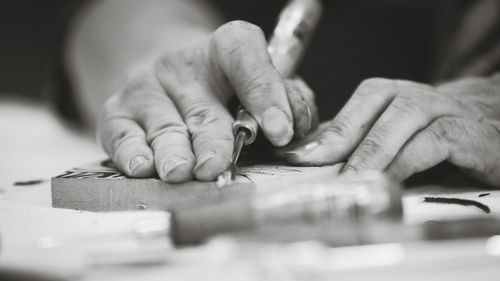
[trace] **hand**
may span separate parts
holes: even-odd
[[[342,171],[349,173],[370,169],[385,171],[400,180],[405,179],[415,173],[423,171],[445,160],[471,171],[481,180],[500,187],[500,75],[491,79],[469,78],[435,87],[414,82],[376,78],[366,80],[361,83],[347,103],[333,120],[321,126],[319,132],[307,137],[297,148],[287,151],[285,155],[289,161],[298,164],[327,164],[348,160]]]
[[[181,182],[195,178],[199,180],[214,180],[227,166],[233,149],[232,118],[227,108],[228,100],[235,94],[247,110],[256,118],[265,136],[276,146],[287,145],[294,135],[303,137],[317,121],[317,112],[312,91],[299,79],[283,79],[273,65],[267,51],[267,44],[261,30],[254,25],[238,21],[223,25],[208,38],[182,49],[170,50],[133,70],[124,85],[124,89],[110,98],[103,107],[98,123],[98,137],[102,146],[122,172],[131,177],[150,177],[157,173],[161,179],[170,182]]]

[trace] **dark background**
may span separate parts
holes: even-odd
[[[431,82],[436,57],[435,56],[439,43],[436,39],[439,28],[437,18],[440,14],[442,6],[435,1],[361,0],[337,0],[333,1],[323,1],[325,9],[322,21],[300,68],[299,72],[316,92],[322,119],[330,118],[338,111],[352,93],[356,86],[364,79],[372,77],[382,77],[406,79],[424,82]],[[213,0],[230,20],[244,19],[261,26],[267,33],[271,32],[280,10],[287,1],[283,0],[271,1],[262,0],[242,1]]]
[[[49,0],[39,1],[13,0],[2,0],[0,6],[0,91],[33,97],[40,97],[42,88],[51,76],[52,69],[59,43],[62,30],[61,23],[61,18],[64,8],[60,1]]]
[[[435,3],[440,1],[360,0],[324,1],[325,10],[323,19],[308,51],[299,72],[316,92],[322,119],[330,118],[340,109],[355,88],[363,79],[371,77],[383,77],[409,79],[424,82],[432,82],[432,70],[435,60],[437,21],[441,6]],[[51,84],[60,83],[60,65],[64,35],[74,14],[84,1],[32,0],[5,0],[0,3],[0,67],[0,91],[41,99],[52,89]],[[211,0],[228,20],[243,19],[261,26],[268,35],[272,31],[277,15],[286,2],[285,0],[254,0],[250,1],[222,0]],[[72,91],[66,90],[62,95],[70,95]]]

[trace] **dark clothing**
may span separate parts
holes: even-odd
[[[500,40],[500,25],[498,19],[478,31],[473,29],[468,33],[475,34],[484,30],[484,35],[479,37],[469,49],[460,48],[463,43],[455,30],[467,29],[466,20],[469,12],[484,3],[493,7],[485,10],[499,9],[498,0],[479,1],[391,0],[324,0],[325,9],[323,19],[300,68],[299,72],[317,94],[317,100],[323,120],[332,117],[348,99],[357,85],[364,79],[371,77],[381,77],[405,79],[431,83],[437,80],[473,74],[486,74],[497,70],[500,62],[500,50],[497,57],[494,51]],[[62,62],[64,35],[75,12],[86,1],[38,0],[4,0],[0,5],[0,35],[3,40],[0,46],[0,92],[16,93],[42,99],[44,92],[54,94],[54,101],[58,109],[65,117],[74,119],[78,117]],[[272,30],[277,16],[287,0],[206,0],[214,3],[228,20],[243,19],[260,25],[268,35]],[[485,60],[486,64],[470,67],[472,61],[481,54],[491,54]],[[483,20],[480,13],[475,22]]]
[[[452,50],[458,47],[453,40],[467,27],[463,22],[468,11],[485,2],[497,10],[496,15],[500,16],[500,2],[495,0],[485,1],[384,0],[325,0],[323,18],[299,70],[300,74],[315,92],[322,120],[333,117],[345,103],[362,80],[372,77],[381,77],[411,80],[426,83],[431,83],[460,76],[460,71],[468,61],[461,61],[465,56],[472,60],[480,53],[500,45],[500,22],[498,17],[493,23],[482,29],[489,30],[483,38],[478,38],[477,46],[462,54],[453,54]],[[227,15],[229,20],[244,19],[259,25],[269,34],[272,30],[280,10],[287,1],[283,0],[270,1],[266,0],[239,1],[229,0],[211,0]],[[499,70],[500,53],[495,60],[491,60],[485,69],[475,71],[467,75],[483,75]],[[479,15],[471,21],[480,21],[485,20]]]
[[[71,20],[85,1],[77,0],[45,0],[41,1],[29,0],[3,0],[0,4],[0,36],[2,40],[0,46],[0,94],[10,94],[21,95],[34,99],[49,99],[60,114],[67,119],[77,121],[79,116],[63,64],[64,37],[69,30]]]
[[[41,1],[17,0],[3,0],[0,4],[0,35],[2,39],[0,46],[0,92],[7,92],[26,95],[32,97],[41,97],[42,93],[41,89],[45,88],[47,81],[51,78],[54,65],[61,53],[64,32],[76,1],[47,0]]]
[[[300,68],[299,73],[317,94],[317,101],[320,106],[324,105],[320,110],[322,119],[332,117],[348,99],[357,85],[365,78],[374,77],[400,78],[426,82],[431,81],[430,73],[432,68],[437,8],[434,1],[363,0],[365,1],[337,0],[335,1],[323,1],[325,10],[322,20]],[[269,1],[263,0],[245,1],[215,0],[231,19],[245,19],[260,26],[267,32],[271,32],[278,14],[286,1]]]

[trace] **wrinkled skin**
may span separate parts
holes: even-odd
[[[332,120],[321,125],[319,129],[282,153],[291,163],[315,165],[347,161],[343,169],[344,173],[353,173],[368,169],[384,171],[400,180],[404,180],[413,174],[430,168],[443,161],[448,161],[467,170],[477,179],[500,188],[500,75],[489,78],[467,78],[435,87],[409,81],[374,78],[366,80],[360,84],[348,102]]]
[[[227,107],[229,99],[235,95],[258,122],[264,135],[274,146],[285,146],[295,137],[304,136],[318,121],[313,93],[300,78],[283,79],[273,65],[267,51],[267,44],[261,29],[247,22],[237,21],[223,25],[207,38],[183,48],[165,51],[131,70],[122,90],[111,97],[104,106],[98,121],[98,140],[120,171],[131,177],[147,177],[157,175],[166,182],[181,182],[191,180],[213,180],[226,169],[233,149],[232,118]]]
[[[316,131],[306,134],[316,127],[318,119],[313,93],[300,78],[283,79],[271,63],[263,33],[258,27],[246,22],[237,21],[223,25],[208,38],[180,49],[167,50],[131,70],[122,90],[111,97],[104,106],[98,124],[98,132],[100,143],[121,171],[132,177],[148,177],[157,174],[164,180],[170,182],[181,182],[193,179],[214,180],[227,166],[233,148],[232,117],[228,109],[228,102],[234,95],[257,120],[265,137],[274,145],[279,147],[287,145],[294,137],[300,140],[280,150],[281,155],[292,163],[302,165],[318,165],[347,161],[342,172],[351,173],[371,169],[383,171],[402,181],[415,173],[426,170],[443,161],[448,161],[465,169],[480,180],[500,187],[500,75],[484,78],[467,78],[436,86],[432,86],[409,81],[374,78],[362,82],[342,110],[330,121],[322,124]]]

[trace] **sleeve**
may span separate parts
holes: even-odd
[[[437,80],[446,80],[469,76],[484,76],[500,71],[500,1],[480,0],[482,1],[461,1],[459,6],[455,3],[451,3],[442,11],[446,11],[443,17],[447,21],[442,30],[441,44],[436,71]]]

